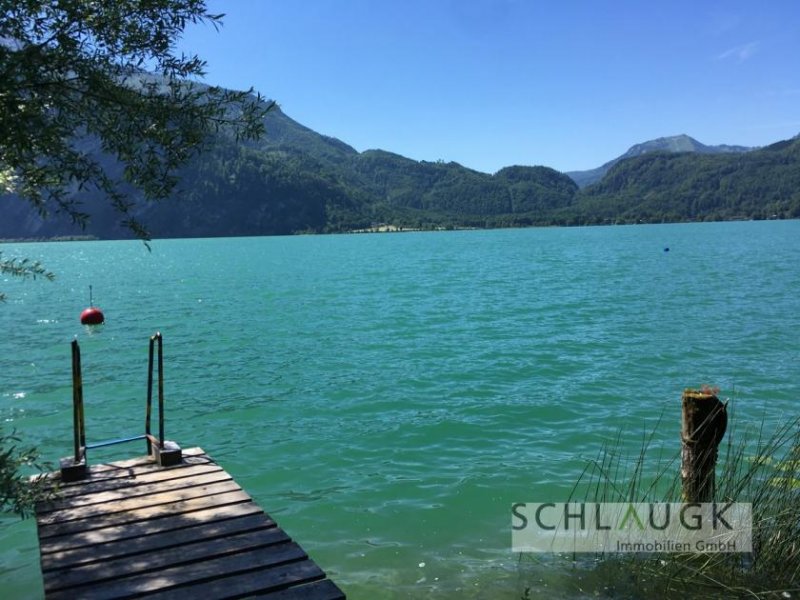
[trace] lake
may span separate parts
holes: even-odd
[[[623,444],[635,453],[645,432],[658,426],[654,443],[667,452],[678,452],[681,391],[705,383],[719,386],[734,408],[737,423],[758,422],[769,430],[800,411],[800,221],[696,224],[153,241],[152,252],[136,241],[1,244],[3,257],[24,256],[41,261],[58,276],[54,282],[0,279],[8,300],[0,306],[0,416],[6,433],[13,427],[52,463],[72,451],[70,340],[81,340],[88,441],[140,434],[144,411],[148,337],[158,329],[164,336],[168,439],[207,450],[299,542],[353,600],[408,598],[518,598],[526,585],[555,597],[571,597],[569,568],[520,569],[510,549],[511,502],[563,501],[589,460],[621,432]],[[34,521],[3,517],[0,532],[0,585],[6,599],[42,596]],[[79,324],[91,284],[107,323],[95,330]],[[143,451],[134,443],[91,454],[90,461],[124,458]]]

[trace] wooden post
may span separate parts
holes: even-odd
[[[681,464],[681,476],[684,502],[710,502],[714,500],[715,490],[715,470],[719,446],[727,427],[727,405],[720,401],[713,390],[705,388],[701,390],[685,389],[682,395],[682,420],[681,435],[682,441]]]

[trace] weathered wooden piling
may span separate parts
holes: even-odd
[[[682,395],[682,418],[681,437],[682,441],[681,462],[681,474],[683,495],[685,502],[709,502],[714,500],[715,490],[715,470],[718,453],[718,447],[727,429],[727,413],[726,404],[722,403],[713,391],[705,389],[699,390],[685,389]]]

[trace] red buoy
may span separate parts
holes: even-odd
[[[104,323],[104,315],[102,311],[98,308],[94,307],[89,307],[82,312],[80,316],[80,320],[81,324],[88,325],[96,325]]]
[[[98,325],[104,323],[104,313],[98,308],[93,306],[92,295],[92,285],[89,286],[90,296],[90,307],[85,309],[80,316],[80,322],[84,325]]]

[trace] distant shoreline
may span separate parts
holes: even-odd
[[[70,235],[66,236],[41,237],[35,238],[0,238],[0,243],[26,243],[49,242],[59,242],[82,241],[99,241],[102,239],[92,235]]]
[[[387,224],[383,224],[367,228],[363,228],[346,231],[341,233],[355,234],[370,233],[393,233],[416,232],[439,231],[471,230],[486,229],[501,229],[499,228],[482,228],[470,226],[442,226],[420,227],[406,227],[401,225]]]
[[[340,235],[363,234],[396,233],[429,232],[462,231],[484,231],[510,229],[604,227],[643,225],[656,225],[737,222],[794,221],[799,219],[772,217],[764,219],[750,219],[743,217],[715,220],[698,220],[651,222],[646,221],[632,222],[625,221],[597,223],[589,223],[577,225],[540,224],[533,225],[521,224],[491,227],[467,226],[449,226],[409,227],[392,224],[383,224],[365,228],[337,231],[318,232],[308,231],[298,231],[293,233],[279,234],[270,233],[258,235],[209,235],[174,237],[156,237],[152,239],[210,239],[224,237],[286,237],[308,235]],[[0,244],[87,241],[131,241],[137,238],[102,238],[92,235],[68,235],[62,236],[27,238],[0,238]]]

